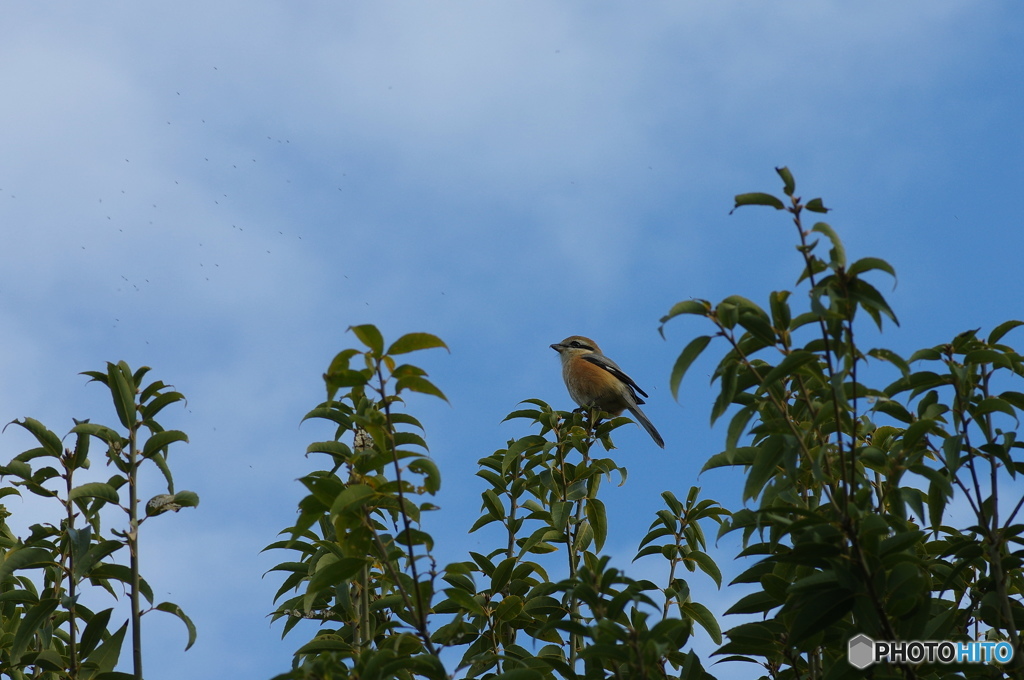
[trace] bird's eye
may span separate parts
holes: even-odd
[[[582,346],[580,342],[575,340],[570,343],[571,347],[575,348],[579,348]]]

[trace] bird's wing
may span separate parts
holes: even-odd
[[[626,385],[634,392],[634,397],[637,404],[646,403],[635,394],[638,393],[644,397],[648,397],[647,393],[642,390],[631,377],[622,370],[615,362],[601,354],[593,353],[582,356],[583,359],[609,372]]]

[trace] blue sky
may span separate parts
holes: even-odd
[[[183,629],[172,617],[146,617],[148,678],[267,677],[286,669],[307,630],[284,639],[267,618],[279,580],[261,574],[285,556],[258,552],[292,521],[301,490],[295,479],[320,465],[302,452],[326,431],[299,419],[324,396],[321,375],[334,353],[357,342],[345,328],[374,322],[390,339],[409,331],[435,332],[452,348],[417,356],[452,404],[412,399],[444,478],[440,513],[428,520],[443,564],[487,543],[467,532],[480,502],[474,462],[526,430],[500,420],[527,397],[571,408],[550,343],[576,333],[592,337],[652,395],[646,411],[668,442],[660,452],[639,428],[624,428],[616,443],[630,480],[605,494],[615,518],[607,549],[625,567],[667,488],[682,497],[694,482],[729,507],[739,507],[737,476],[697,472],[722,443],[723,429],[709,430],[708,363],[696,365],[676,403],[668,391],[668,373],[681,347],[706,328],[693,319],[671,323],[662,341],[657,320],[677,300],[741,294],[763,303],[770,291],[793,286],[798,269],[792,226],[767,208],[728,213],[737,192],[780,189],[773,166],[789,165],[803,197],[823,196],[852,256],[884,256],[898,270],[899,284],[888,296],[903,324],[878,340],[901,353],[943,342],[959,331],[1022,316],[1020,188],[1024,179],[1024,13],[1015,2],[629,2],[189,2],[170,5],[111,3],[20,3],[8,5],[0,31],[0,230],[0,422],[30,415],[65,433],[74,417],[116,421],[103,390],[77,374],[120,359],[145,366],[188,396],[188,408],[168,413],[166,425],[186,430],[192,442],[171,452],[177,484],[200,493],[201,507],[147,524],[142,569],[160,597],[180,603],[199,626],[199,641],[187,654]],[[692,583],[719,614],[740,595],[696,576]],[[5,498],[15,526],[45,520],[46,506]],[[0,439],[3,460],[32,445],[25,432],[10,427]],[[736,546],[724,541],[713,555],[728,566]],[[633,574],[657,574],[645,561]]]

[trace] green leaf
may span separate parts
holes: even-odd
[[[789,329],[792,321],[790,308],[788,304],[788,299],[790,295],[790,291],[773,291],[770,295],[770,307],[772,315],[772,321],[776,328],[783,331]]]
[[[710,303],[705,300],[693,299],[679,302],[674,305],[665,316],[661,317],[660,322],[663,326],[668,321],[677,316],[688,314],[693,315],[706,316],[710,313],[711,307]]]
[[[144,458],[150,458],[155,453],[164,449],[172,443],[179,441],[188,442],[188,438],[186,434],[178,430],[165,430],[151,435],[146,441],[142,454]]]
[[[373,354],[378,357],[383,354],[384,346],[383,338],[379,330],[374,325],[366,324],[365,325],[351,326],[348,330],[352,331],[363,344],[370,349]]]
[[[174,502],[181,507],[197,507],[199,504],[199,497],[197,493],[188,490],[184,490],[174,494]]]
[[[897,317],[882,295],[872,286],[862,279],[855,279],[849,286],[849,296],[862,306],[872,317],[879,329],[882,328],[879,312],[888,317],[894,324],[899,325]]]
[[[871,257],[866,257],[856,261],[847,269],[847,273],[853,277],[867,271],[874,270],[880,270],[890,274],[895,280],[896,276],[895,270],[889,263],[879,258]]]
[[[791,172],[785,165],[781,167],[776,167],[775,169],[784,182],[784,193],[788,196],[793,196],[795,189],[795,182]]]
[[[845,267],[846,263],[845,249],[838,235],[831,226],[823,222],[818,222],[812,227],[811,231],[821,233],[829,238],[833,246],[830,255],[832,263],[837,267]]]
[[[119,659],[122,645],[128,625],[128,621],[126,621],[115,633],[111,635],[90,654],[86,657],[85,662],[95,667],[98,673],[107,673],[112,672]]]
[[[605,506],[603,502],[596,498],[589,498],[586,502],[585,509],[586,515],[594,533],[595,548],[597,552],[601,551],[607,537],[608,527],[607,516]]]
[[[10,550],[0,564],[0,583],[6,581],[16,570],[42,567],[53,563],[53,556],[49,550],[39,547],[21,547]]]
[[[123,546],[122,542],[111,540],[102,540],[92,545],[82,558],[75,563],[74,568],[74,578],[80,579],[88,576],[93,567],[103,559]]]
[[[327,370],[328,374],[338,371],[345,371],[349,370],[351,358],[361,353],[358,350],[350,348],[342,351],[335,355],[330,364]]]
[[[18,624],[10,650],[10,658],[16,663],[20,660],[32,639],[43,624],[57,607],[59,603],[58,598],[47,598],[40,601],[25,612]]]
[[[559,531],[563,531],[572,515],[574,504],[569,501],[556,501],[551,503],[550,516],[550,526]]]
[[[114,609],[110,608],[105,610],[95,613],[88,622],[81,636],[79,651],[80,654],[86,657],[94,650],[96,646],[101,640],[103,635],[107,634],[107,625]]]
[[[174,486],[172,473],[164,455],[160,451],[156,451],[151,455],[150,459],[162,473],[167,483],[167,488],[169,493],[174,493]]]
[[[845,590],[835,588],[820,589],[813,597],[813,606],[806,606],[797,608],[790,631],[789,643],[794,644],[814,634],[826,629],[845,615],[853,608],[854,598],[852,594]]]
[[[969,411],[976,419],[994,412],[999,412],[1007,414],[1016,419],[1017,417],[1016,412],[1012,406],[1002,399],[992,397],[981,400],[977,405],[969,407]]]
[[[185,649],[186,652],[195,642],[197,635],[196,627],[191,620],[178,605],[170,602],[162,602],[154,607],[154,609],[172,614],[178,617],[185,624],[188,634],[188,640]]]
[[[1007,355],[1000,351],[993,349],[987,349],[983,348],[969,351],[964,356],[963,363],[969,365],[992,364],[999,367],[1006,368],[1011,368],[1011,363]]]
[[[504,519],[506,514],[505,509],[500,498],[494,490],[490,489],[486,489],[481,495],[483,505],[488,511],[490,516],[496,520]]]
[[[335,587],[348,581],[362,570],[369,563],[366,557],[345,557],[333,562],[322,559],[311,578],[307,589],[309,593],[318,593],[325,589]]]
[[[94,482],[81,485],[72,489],[67,498],[72,501],[82,498],[98,498],[110,503],[119,504],[119,496],[116,490],[108,484],[99,482]]]
[[[443,348],[451,352],[447,345],[439,338],[433,334],[418,332],[420,333],[409,333],[402,336],[388,347],[387,355],[396,355],[433,348]]]
[[[146,420],[151,420],[163,410],[166,406],[179,401],[185,401],[184,395],[175,391],[159,394],[157,397],[142,407],[143,418]]]
[[[776,197],[770,194],[759,192],[752,192],[750,193],[740,194],[735,196],[735,204],[733,210],[746,205],[759,205],[772,207],[778,210],[784,209],[785,207],[782,201]]]
[[[112,429],[102,425],[85,422],[76,424],[72,429],[71,433],[93,436],[98,438],[110,447],[116,443],[120,444],[123,439],[119,433]]]
[[[818,357],[816,353],[805,350],[795,350],[789,354],[776,366],[769,371],[762,379],[762,385],[767,387],[785,377],[788,377],[796,373],[797,369],[807,364],[817,360]]]
[[[894,352],[888,349],[882,348],[876,348],[868,351],[867,354],[872,357],[891,363],[898,368],[904,377],[910,373],[910,366],[904,359]]]
[[[130,430],[134,427],[136,422],[135,399],[135,386],[130,383],[130,371],[126,370],[128,365],[121,361],[117,364],[108,363],[108,384],[119,420],[124,427]]]
[[[681,382],[685,374],[693,362],[700,355],[710,342],[712,336],[698,336],[688,343],[676,361],[673,367],[670,379],[670,387],[673,397],[678,400],[678,393]]]
[[[349,511],[350,509],[362,507],[366,503],[374,497],[375,493],[371,487],[363,484],[353,484],[345,487],[343,491],[336,497],[331,508],[332,515]]]
[[[722,573],[713,559],[706,553],[694,550],[686,555],[686,559],[696,562],[702,571],[712,578],[716,583],[719,588],[721,588],[722,582]]]
[[[720,627],[715,618],[708,608],[701,604],[696,602],[684,602],[680,604],[680,609],[693,620],[702,626],[716,644],[721,644],[722,640],[722,636]]]
[[[160,494],[150,499],[146,504],[145,510],[147,517],[159,515],[169,511],[177,512],[184,507],[196,507],[199,503],[199,496],[194,492],[185,490],[172,494]]]
[[[48,429],[40,422],[32,418],[26,417],[20,421],[15,419],[12,423],[20,426],[29,431],[46,451],[49,455],[59,458],[63,453],[63,446],[59,437],[54,433]]]
[[[447,397],[435,386],[428,380],[424,378],[416,376],[407,376],[396,381],[396,392],[400,392],[407,389],[416,392],[430,395],[438,397],[447,402]]]
[[[427,493],[434,494],[440,489],[441,483],[441,479],[438,467],[433,460],[424,457],[415,459],[408,464],[408,468],[411,472],[424,475],[424,479],[423,483],[424,489]]]
[[[508,595],[498,604],[494,611],[494,615],[498,620],[505,621],[512,621],[522,613],[524,606],[522,598],[515,595]]]
[[[493,569],[491,577],[491,587],[492,593],[502,592],[508,584],[510,580],[517,563],[516,558],[512,557],[503,560]]]
[[[821,198],[814,198],[807,202],[804,207],[811,212],[820,213],[827,213],[831,209],[825,207]]]
[[[1024,324],[1024,321],[1016,320],[1009,320],[997,326],[988,336],[988,343],[995,344],[1008,332]]]
[[[484,615],[484,611],[482,606],[476,599],[473,594],[459,588],[449,588],[444,591],[447,596],[458,604],[463,609],[470,613],[480,615]]]

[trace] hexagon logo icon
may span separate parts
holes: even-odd
[[[848,641],[848,660],[851,665],[858,669],[862,670],[871,665],[874,661],[874,643],[872,639],[863,634],[859,634]]]

